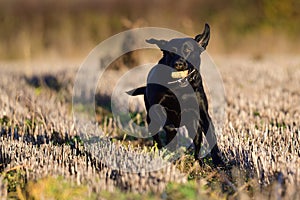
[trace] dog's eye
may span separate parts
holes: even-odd
[[[182,50],[182,54],[185,56],[183,57],[188,57],[193,50],[194,50],[192,44],[191,44],[187,42],[187,43],[184,44]]]

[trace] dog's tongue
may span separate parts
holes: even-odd
[[[180,71],[172,72],[171,75],[172,78],[185,78],[188,74],[188,70],[183,70],[185,71]]]

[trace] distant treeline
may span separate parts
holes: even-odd
[[[31,58],[48,54],[71,56],[84,54],[102,40],[125,29],[140,26],[157,26],[170,28],[192,34],[202,29],[203,22],[208,22],[213,25],[224,44],[228,49],[232,49],[242,37],[252,35],[257,36],[257,32],[264,35],[287,35],[291,41],[297,40],[300,32],[300,0],[229,0],[225,1],[215,0],[189,0],[183,1],[175,0],[155,1],[127,0],[90,0],[86,1],[80,0],[54,1],[46,0],[42,1],[34,0],[0,0],[0,59]]]

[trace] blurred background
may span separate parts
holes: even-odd
[[[157,0],[148,1],[140,0],[72,0],[58,1],[42,0],[0,0],[0,60],[19,60],[45,58],[82,59],[89,53],[92,48],[105,39],[126,29],[149,26],[170,28],[192,36],[202,31],[206,21],[211,25],[211,42],[207,51],[216,54],[247,54],[258,58],[267,54],[298,54],[300,43],[300,0],[229,0],[225,1],[211,0],[207,1],[203,0],[167,0],[163,1]]]

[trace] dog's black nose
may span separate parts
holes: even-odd
[[[185,70],[187,65],[186,62],[180,59],[180,60],[175,61],[174,66],[175,69],[178,70]]]

